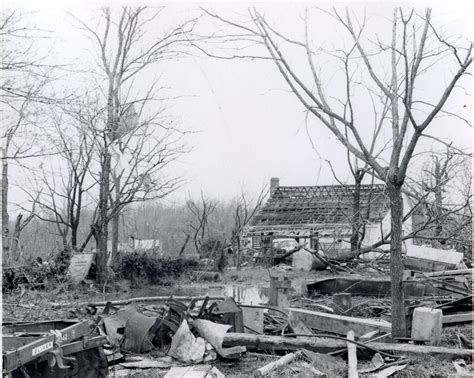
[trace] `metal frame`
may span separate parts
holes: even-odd
[[[58,321],[40,322],[39,329],[34,330],[34,323],[15,324],[14,327],[24,327],[31,332],[20,332],[20,334],[10,335],[4,335],[4,341],[11,340],[12,336],[20,340],[22,339],[22,336],[27,337],[27,341],[31,340],[32,335],[38,335],[37,339],[19,347],[12,351],[3,352],[3,374],[8,373],[28,363],[44,356],[59,347],[63,347],[71,344],[71,342],[80,338],[86,336],[90,333],[90,329],[88,321],[79,322],[62,329],[58,329],[50,328],[51,333],[46,335],[40,331],[49,325],[54,325]],[[79,343],[83,344],[84,340]],[[3,347],[5,349],[5,342]]]

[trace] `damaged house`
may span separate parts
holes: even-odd
[[[294,239],[299,243],[314,250],[322,250],[329,258],[336,258],[349,253],[351,249],[351,237],[353,232],[354,208],[353,210],[355,186],[351,185],[297,186],[279,186],[279,178],[272,178],[270,185],[270,196],[260,210],[252,219],[246,231],[246,236],[251,239],[252,248],[259,250],[272,245],[275,240]],[[360,193],[359,222],[362,226],[359,230],[359,235],[361,248],[368,247],[387,236],[390,231],[390,206],[389,199],[383,184],[374,184],[360,186]],[[411,233],[415,224],[419,223],[420,211],[410,211],[413,207],[413,202],[408,196],[404,195],[404,211],[407,215],[404,224],[404,230],[405,234]],[[421,241],[409,239],[405,241],[405,249],[409,251],[418,249]],[[390,245],[383,245],[381,249],[388,249]]]

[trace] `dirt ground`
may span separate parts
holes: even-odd
[[[53,285],[45,290],[23,290],[3,295],[3,308],[2,315],[3,321],[28,321],[67,318],[87,319],[92,316],[88,309],[73,305],[80,302],[124,299],[144,296],[167,295],[217,295],[221,293],[236,295],[237,288],[245,293],[246,287],[256,300],[266,300],[267,291],[270,284],[270,274],[276,273],[265,268],[253,268],[240,271],[230,270],[226,272],[221,282],[193,282],[190,277],[183,277],[167,286],[150,286],[132,289],[126,281],[113,284],[104,292],[91,285],[73,289],[67,285]],[[412,360],[406,368],[393,376],[406,377],[445,377],[456,372],[452,362],[440,360],[429,356]],[[274,354],[258,353],[250,352],[238,361],[218,361],[212,364],[226,375],[232,377],[247,376],[255,370],[277,358]],[[331,306],[332,301],[331,297],[322,297],[310,299],[304,298],[301,293],[301,288],[304,282],[331,274],[327,272],[296,272],[291,270],[286,272],[292,282],[293,292],[292,306],[311,308],[311,302]],[[472,324],[444,328],[442,345],[454,348],[459,347],[456,333],[460,332],[472,341]],[[130,376],[163,376],[167,371],[156,369],[151,370],[129,371]],[[310,376],[304,369],[278,371],[274,376]],[[353,316],[364,316],[363,309],[368,307],[363,304],[358,311],[354,310]],[[71,305],[67,307],[54,308],[51,303],[66,302]],[[375,298],[382,305],[389,305],[389,299]],[[353,298],[353,303],[357,303],[358,298]],[[119,376],[111,371],[111,376]],[[360,300],[367,301],[367,297]],[[238,295],[242,294],[239,290]]]

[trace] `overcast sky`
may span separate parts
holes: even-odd
[[[341,179],[350,182],[347,169],[345,153],[338,141],[313,119],[309,119],[308,125],[314,144],[310,143],[306,126],[304,109],[290,92],[275,66],[269,61],[219,60],[197,54],[179,60],[161,64],[159,68],[170,95],[181,97],[168,103],[169,114],[176,118],[184,129],[194,131],[186,140],[191,150],[174,165],[173,172],[186,178],[186,184],[169,199],[175,201],[198,194],[200,190],[210,196],[225,199],[233,198],[243,189],[253,195],[273,177],[279,177],[281,185],[308,185],[336,183],[327,165],[322,159],[330,159]],[[34,16],[36,25],[52,31],[52,38],[47,43],[54,41],[55,58],[69,62],[84,58],[90,62],[93,56],[87,56],[89,42],[81,31],[71,26],[72,21],[63,8],[52,6],[38,9]],[[286,30],[301,30],[301,15],[304,7],[287,4],[272,5],[264,4],[258,6],[276,23]],[[459,7],[446,8],[434,7],[434,17],[448,30],[452,30],[458,35],[470,36],[470,13]],[[462,148],[470,148],[472,143],[472,130],[447,120],[436,124],[436,134]],[[171,22],[198,14],[198,4],[181,4],[169,7],[166,22]],[[457,91],[450,105],[454,111],[462,111],[464,116],[470,114],[472,104],[470,86],[468,93]],[[246,6],[242,4],[208,5],[216,13],[234,16],[245,13]],[[88,18],[94,11],[94,5],[74,5],[69,11],[79,18]],[[373,2],[365,4],[369,12],[390,17],[392,7]],[[328,26],[327,32],[321,33],[317,36],[329,44],[340,37]],[[324,18],[320,18],[319,30],[325,30]],[[441,146],[424,145],[426,149],[441,149]],[[380,22],[381,27],[391,26],[387,23]]]

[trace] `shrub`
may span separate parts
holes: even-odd
[[[189,259],[177,259],[165,258],[152,255],[148,255],[143,253],[134,252],[123,255],[120,264],[120,274],[125,278],[130,280],[134,285],[139,280],[144,280],[151,284],[166,284],[171,279],[175,279],[179,277],[184,273],[195,268],[199,265],[198,261]]]
[[[20,285],[29,285],[33,288],[39,289],[43,289],[46,283],[51,282],[55,283],[65,281],[70,259],[70,255],[69,251],[65,250],[52,255],[47,262],[43,262],[41,258],[33,259],[32,257],[25,259],[23,265],[11,267],[5,267],[2,272],[2,292],[8,292],[18,289]]]

